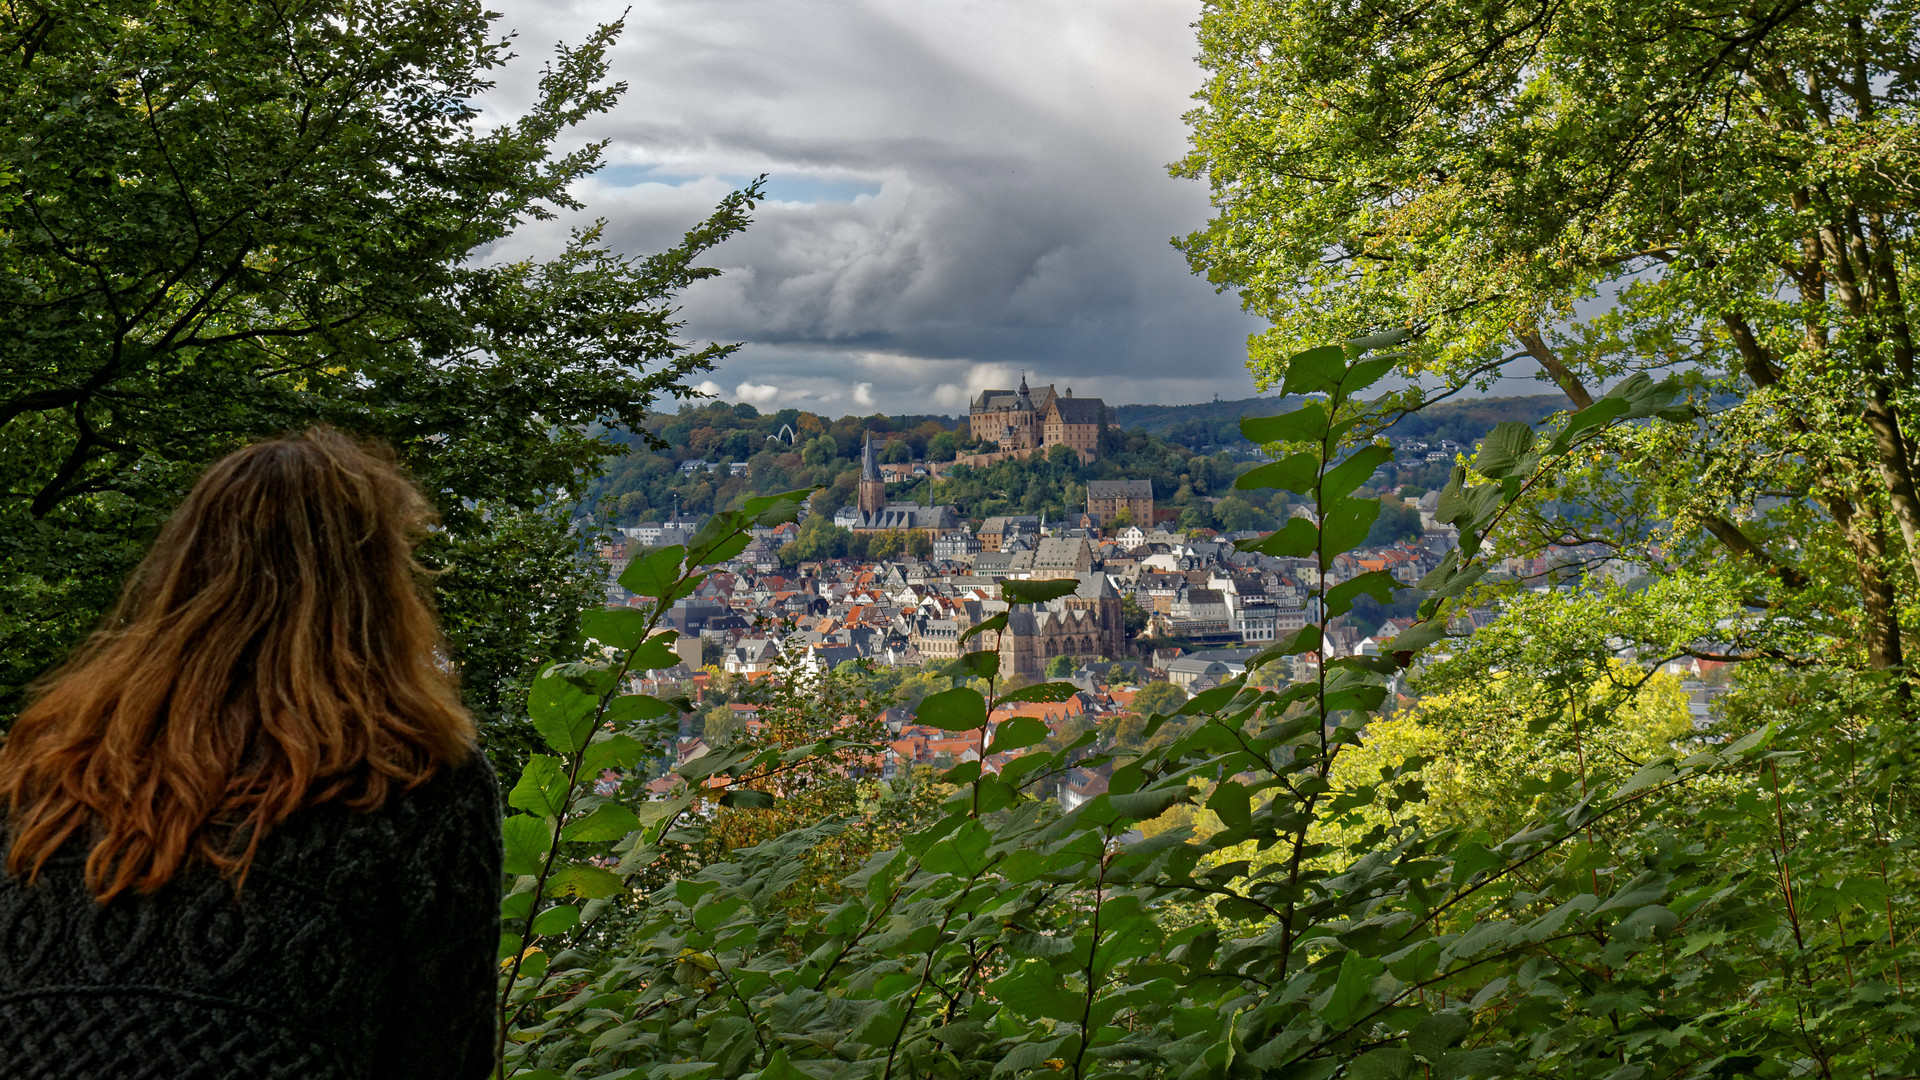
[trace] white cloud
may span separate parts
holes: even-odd
[[[759,405],[769,404],[780,395],[780,387],[767,384],[755,384],[751,382],[742,382],[735,389],[735,394],[739,400]]]
[[[695,385],[693,389],[704,395],[712,397],[719,397],[724,393],[724,389],[717,383],[712,380],[705,380]]]
[[[856,404],[870,407],[876,403],[872,392],[873,382],[862,382],[855,385],[853,391],[853,399]]]

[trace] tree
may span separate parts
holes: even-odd
[[[1197,501],[1187,505],[1182,511],[1179,521],[1182,530],[1191,531],[1213,528],[1215,524],[1214,514],[1209,504],[1203,501]]]
[[[933,554],[933,542],[926,530],[915,530],[907,535],[906,549],[908,554],[920,559],[930,559]]]
[[[1655,381],[1670,372],[1700,393],[1596,447],[1606,467],[1570,471],[1533,494],[1586,507],[1578,522],[1533,517],[1528,543],[1572,534],[1695,567],[1732,559],[1782,620],[1825,623],[1878,670],[1901,671],[1920,548],[1912,395],[1915,190],[1908,165],[1920,85],[1912,76],[1920,29],[1903,5],[1870,2],[1714,8],[1710,16],[1657,0],[1620,6],[1524,3],[1482,13],[1394,0],[1351,11],[1258,0],[1207,7],[1199,25],[1208,85],[1192,115],[1193,147],[1176,172],[1208,181],[1216,217],[1181,243],[1195,267],[1273,325],[1250,341],[1250,363],[1263,384],[1282,379],[1296,352],[1359,327],[1414,329],[1399,366],[1462,386],[1524,359],[1561,390],[1573,411],[1604,401],[1642,417]]]
[[[880,456],[882,461],[888,463],[910,463],[913,459],[912,449],[907,439],[903,438],[896,438],[888,441]]]
[[[926,451],[926,459],[931,462],[952,461],[958,454],[958,443],[953,433],[943,432],[929,440]]]
[[[1129,638],[1137,636],[1146,630],[1149,614],[1140,606],[1133,592],[1128,592],[1122,596],[1122,609],[1124,630]]]
[[[1423,534],[1422,520],[1418,508],[1410,504],[1394,499],[1382,499],[1380,506],[1380,512],[1366,533],[1366,545],[1371,546],[1387,546],[1406,540],[1418,540]]]
[[[1132,700],[1132,709],[1141,715],[1164,714],[1171,712],[1187,700],[1188,696],[1184,689],[1163,679],[1148,683],[1137,691]]]
[[[1270,530],[1276,526],[1273,516],[1237,495],[1224,497],[1214,508],[1214,515],[1223,530],[1230,532]]]
[[[621,27],[612,23],[555,57],[528,112],[508,126],[483,130],[475,101],[509,51],[478,2],[262,5],[105,0],[98,3],[17,5],[0,14],[1,177],[0,318],[0,529],[11,539],[0,559],[0,720],[14,712],[22,686],[91,627],[159,522],[206,464],[250,438],[322,422],[387,441],[438,504],[444,527],[425,557],[461,571],[438,578],[441,605],[454,625],[454,657],[488,719],[498,688],[524,676],[567,635],[525,634],[512,646],[502,628],[569,621],[578,540],[526,516],[565,521],[567,494],[607,451],[596,423],[641,425],[656,398],[688,393],[689,378],[731,350],[679,342],[671,297],[713,271],[695,264],[702,252],[743,228],[759,189],[739,191],[667,253],[634,259],[609,249],[597,224],[582,227],[552,259],[490,262],[479,255],[527,219],[579,208],[569,191],[600,164],[600,143],[556,151],[578,121],[613,107],[623,87],[606,83],[606,55]],[[549,573],[512,596],[492,585],[540,565]],[[523,562],[503,538],[514,532],[547,545]]]
[[[1050,659],[1045,668],[1045,673],[1048,679],[1063,679],[1071,675],[1077,666],[1074,658],[1061,654]]]
[[[832,464],[839,456],[839,447],[830,435],[823,434],[806,443],[801,456],[805,464],[818,467]]]

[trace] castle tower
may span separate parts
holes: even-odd
[[[886,506],[885,483],[878,470],[877,457],[869,431],[863,447],[861,476],[858,483],[857,508],[863,514],[877,513]]]

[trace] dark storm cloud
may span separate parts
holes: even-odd
[[[667,244],[729,189],[762,172],[772,177],[754,226],[713,255],[725,277],[696,287],[684,300],[691,335],[749,343],[716,374],[711,388],[729,398],[853,411],[953,411],[976,389],[1029,375],[1114,401],[1191,401],[1253,392],[1243,366],[1245,336],[1256,324],[1188,272],[1167,239],[1205,222],[1204,189],[1166,176],[1165,165],[1184,150],[1180,115],[1201,75],[1191,62],[1193,3],[1159,0],[1093,5],[1070,1],[910,3],[880,1],[681,3],[659,0],[635,5],[613,64],[631,89],[621,107],[582,134],[610,139],[610,168],[578,192],[619,248],[642,253]],[[506,25],[520,31],[522,52],[536,55],[553,40],[581,40],[595,19],[617,17],[619,7],[525,1],[504,5]],[[501,249],[502,255],[551,247],[557,234],[534,232]],[[530,88],[505,83],[488,104],[504,116]]]

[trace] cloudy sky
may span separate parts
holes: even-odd
[[[633,0],[613,73],[632,87],[615,113],[594,120],[581,135],[609,139],[608,167],[578,193],[619,249],[641,254],[667,245],[733,187],[766,172],[770,195],[749,231],[714,252],[726,275],[685,295],[689,335],[747,345],[713,374],[710,389],[727,399],[829,412],[963,412],[970,393],[1027,377],[1116,403],[1183,403],[1253,394],[1243,344],[1257,323],[1189,272],[1168,239],[1202,225],[1208,213],[1203,186],[1166,175],[1186,144],[1181,115],[1201,80],[1191,28],[1199,0]],[[496,120],[516,111],[555,41],[580,42],[596,22],[617,18],[626,2],[497,1],[522,56],[486,104]],[[552,250],[567,223],[529,231],[495,253],[508,258]]]

